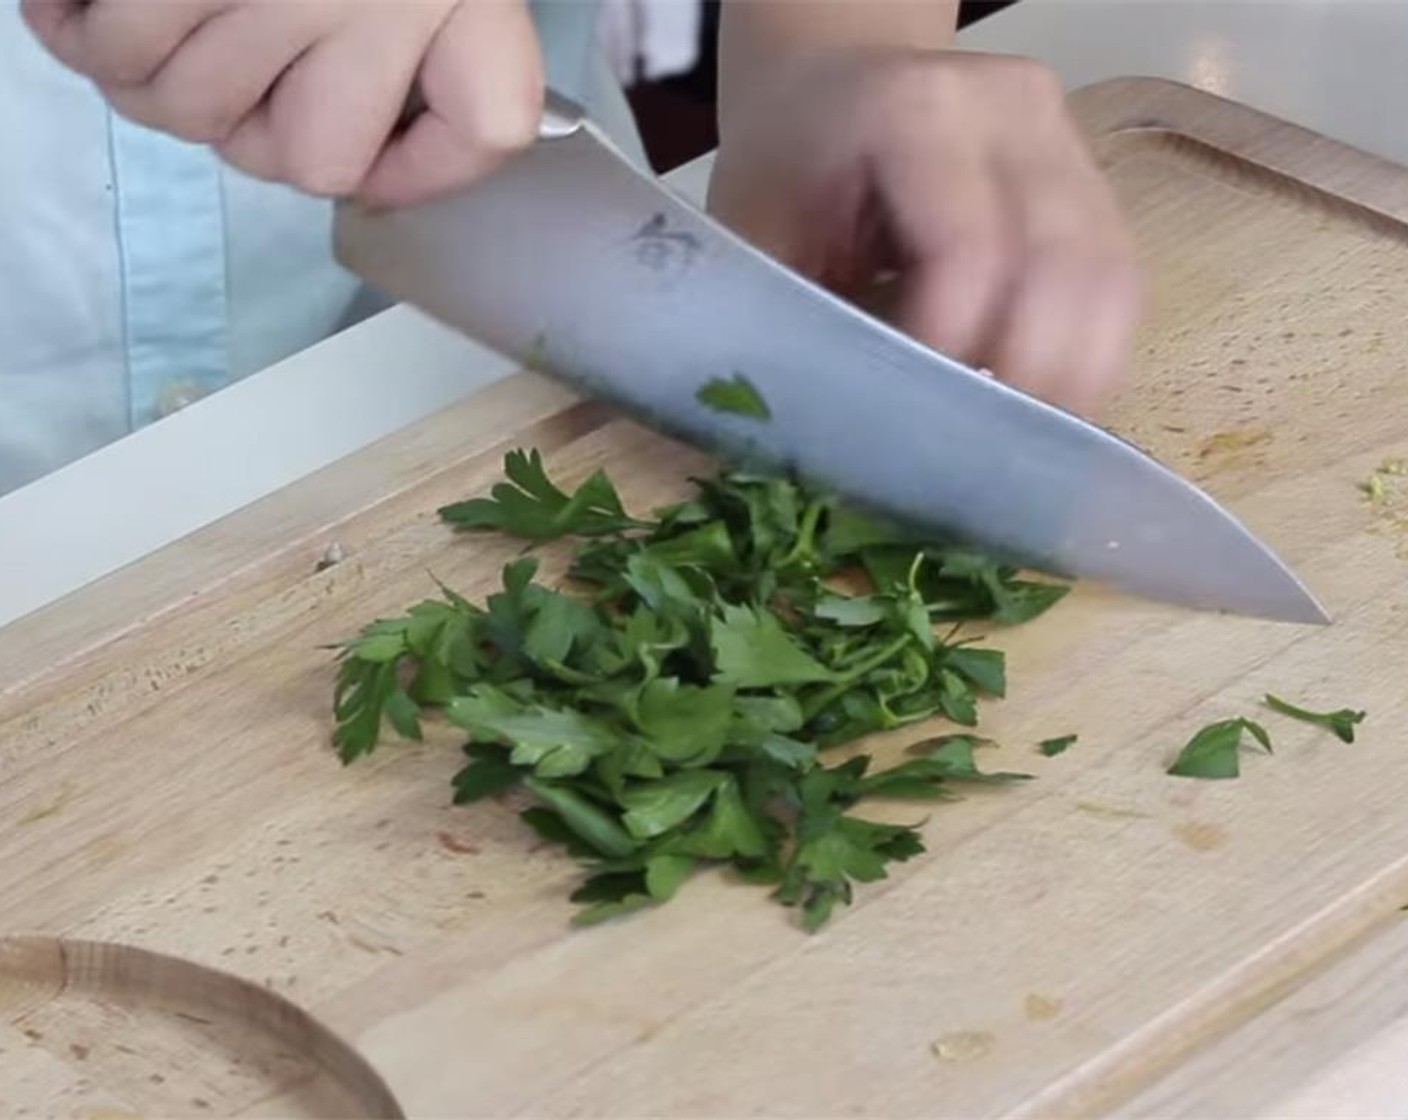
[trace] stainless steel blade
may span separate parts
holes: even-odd
[[[570,103],[552,102],[541,141],[492,177],[464,193],[404,209],[373,212],[348,204],[339,207],[335,236],[339,259],[367,280],[493,348],[614,404],[646,423],[726,456],[761,456],[882,513],[1051,574],[1097,581],[1134,594],[1185,606],[1312,624],[1328,620],[1313,596],[1277,557],[1209,496],[1118,437],[935,353],[765,256],[629,162]],[[712,378],[746,375],[768,404],[770,421],[718,412],[698,402],[696,392]]]

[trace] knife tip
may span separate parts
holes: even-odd
[[[1327,626],[1331,624],[1333,620],[1328,612],[1314,597],[1308,597],[1303,609],[1301,617],[1292,620],[1311,625]]]
[[[1330,614],[1315,596],[1297,579],[1288,570],[1287,573],[1292,585],[1284,590],[1289,593],[1281,594],[1264,603],[1263,609],[1254,612],[1269,620],[1299,625],[1328,626],[1333,620]]]

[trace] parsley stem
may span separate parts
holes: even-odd
[[[907,632],[873,654],[859,665],[854,667],[806,703],[804,709],[806,719],[811,719],[854,685],[856,681],[888,662],[915,639]]]
[[[777,565],[778,569],[786,569],[799,561],[803,555],[815,551],[815,537],[820,518],[827,504],[821,500],[813,500],[804,511],[796,539],[792,547]]]

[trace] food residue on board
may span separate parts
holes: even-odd
[[[459,840],[446,830],[439,830],[437,834],[437,838],[442,848],[451,853],[459,855],[479,853],[479,848],[471,843]]]
[[[1196,455],[1198,461],[1211,470],[1242,468],[1259,465],[1264,462],[1264,446],[1273,439],[1274,433],[1268,426],[1246,426],[1217,432],[1203,440],[1199,446]]]
[[[990,1031],[958,1031],[943,1036],[932,1043],[931,1048],[934,1055],[942,1061],[957,1062],[973,1060],[984,1056],[991,1052],[997,1039]]]
[[[1152,814],[1138,810],[1092,801],[1078,801],[1075,805],[1076,810],[1090,815],[1107,819],[1148,819]]]
[[[66,806],[74,794],[74,790],[66,784],[51,802],[30,811],[19,818],[17,824],[21,826],[29,825],[58,815]]]
[[[1389,498],[1389,490],[1392,480],[1405,475],[1404,461],[1399,458],[1388,458],[1365,479],[1358,486],[1372,504],[1381,504]]]
[[[1227,832],[1218,825],[1203,822],[1187,821],[1174,826],[1172,830],[1175,836],[1190,848],[1199,851],[1210,851],[1222,847],[1227,841]]]
[[[1365,502],[1376,516],[1377,523],[1372,531],[1381,534],[1393,534],[1399,539],[1394,552],[1398,559],[1408,561],[1408,469],[1403,458],[1389,457],[1357,484]]]
[[[1036,993],[1029,993],[1026,997],[1024,1004],[1026,1017],[1033,1021],[1045,1021],[1055,1018],[1061,1011],[1063,1007],[1063,1001],[1059,998],[1047,996]]]

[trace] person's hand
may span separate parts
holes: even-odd
[[[899,271],[899,326],[920,341],[1058,405],[1090,413],[1124,376],[1142,301],[1133,243],[1113,194],[1079,133],[1054,74],[1026,59],[955,52],[884,49],[813,55],[789,62],[725,101],[709,206],[721,219],[764,250],[844,294],[859,295],[881,271]]]
[[[544,93],[543,63],[526,0],[22,0],[31,29],[57,58],[94,81],[119,113],[139,123],[214,147],[226,160],[257,177],[285,182],[312,194],[355,197],[372,204],[403,204],[473,182],[536,137]],[[417,78],[425,108],[405,129],[397,128]]]

